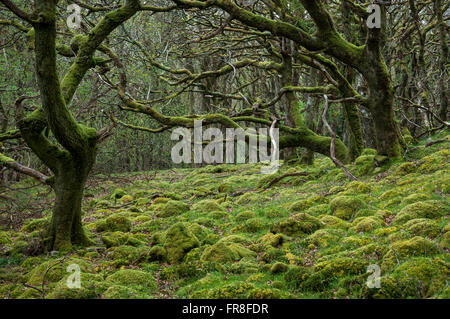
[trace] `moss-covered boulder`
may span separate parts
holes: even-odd
[[[239,260],[244,257],[251,257],[256,256],[256,253],[244,247],[240,244],[235,243],[231,242],[219,242],[215,244],[206,248],[201,257],[201,261],[206,261],[222,263],[233,262]]]
[[[112,193],[110,197],[112,198],[110,199],[119,199],[128,194],[121,188],[116,188]]]
[[[319,247],[326,247],[331,245],[339,241],[339,237],[340,239],[345,233],[344,231],[337,229],[320,229],[309,236],[308,235],[308,240],[313,244]]]
[[[362,217],[355,219],[355,220],[352,224],[354,225],[353,229],[357,232],[371,232],[377,228],[382,226],[386,223],[380,218],[375,216],[370,216],[368,217]]]
[[[333,199],[330,203],[330,207],[332,214],[339,218],[346,220],[350,220],[355,214],[359,209],[365,207],[365,203],[360,199],[356,197],[350,196],[338,196]]]
[[[450,264],[439,258],[416,257],[409,260],[399,266],[390,274],[381,278],[380,289],[363,289],[363,297],[368,298],[440,298],[440,296],[445,294],[445,289],[448,284],[448,279],[450,275]]]
[[[422,218],[428,218],[432,219],[441,216],[444,212],[443,213],[442,203],[438,201],[427,201],[423,202],[418,202],[405,206],[395,217],[393,224],[403,224],[408,221],[413,219]]]
[[[347,229],[352,225],[348,222],[343,220],[342,219],[335,216],[329,215],[321,215],[320,217],[319,215],[319,220],[324,224],[323,228],[330,228],[343,229]]]
[[[419,256],[430,256],[438,253],[440,250],[439,246],[430,240],[419,236],[417,236],[410,239],[405,240],[401,240],[393,243],[390,247],[387,253],[384,255],[382,265],[382,271],[386,271],[393,268],[393,267],[406,258],[410,257]]]
[[[181,261],[186,253],[192,249],[198,247],[200,244],[198,240],[185,223],[179,222],[172,226],[167,232],[165,241],[164,246],[167,252],[167,258],[170,263],[177,263]]]
[[[59,282],[62,278],[69,274],[68,267],[73,264],[77,265],[80,269],[81,272],[89,273],[93,271],[93,268],[90,264],[83,260],[75,257],[73,257],[66,260],[57,260],[47,261],[42,263],[33,269],[27,276],[27,283],[34,286],[40,286],[43,282],[47,284]]]
[[[100,232],[105,231],[116,232],[114,231],[128,232],[131,230],[131,226],[132,226],[131,222],[127,217],[120,215],[113,215],[108,217],[104,220],[100,220],[96,225],[96,230]]]
[[[272,264],[271,270],[270,268],[271,273],[275,274],[282,273],[286,272],[288,269],[288,265],[285,264],[281,262],[278,262],[273,265]]]
[[[425,237],[434,238],[440,235],[441,231],[441,227],[437,221],[425,218],[419,218],[417,219],[412,219],[405,223],[402,227],[410,233],[414,235]]]
[[[284,220],[274,224],[270,229],[271,232],[276,233],[281,233],[285,234],[289,236],[302,236],[306,234],[310,234],[318,229],[323,226],[319,219],[305,213],[301,213],[292,216]]]
[[[161,217],[163,218],[182,214],[188,211],[189,211],[190,207],[189,205],[181,201],[169,200],[163,205],[159,207],[155,210],[156,214],[157,217]]]
[[[102,292],[107,289],[107,285],[104,284],[103,276],[99,275],[86,273],[81,272],[80,277],[80,288],[71,288],[67,285],[68,277],[64,277],[49,293],[46,297],[48,299],[90,299],[99,298]]]
[[[284,239],[282,235],[280,234],[267,233],[267,234],[261,237],[260,240],[263,246],[268,247],[276,247],[282,244]]]

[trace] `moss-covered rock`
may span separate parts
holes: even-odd
[[[111,199],[119,199],[126,195],[126,192],[121,188],[117,188],[112,192],[111,197]]]
[[[58,282],[69,273],[68,268],[69,265],[74,264],[78,265],[82,273],[85,272],[93,272],[92,266],[85,261],[74,257],[65,260],[59,260],[47,261],[42,263],[31,271],[27,276],[27,283],[31,285],[38,286],[42,285],[42,283],[54,283]]]
[[[274,224],[270,229],[271,232],[276,233],[281,233],[285,234],[289,236],[302,236],[306,234],[310,234],[318,229],[324,225],[316,218],[305,213],[301,213],[292,216],[287,219]]]
[[[324,197],[320,196],[314,196],[314,197],[297,201],[291,204],[289,204],[288,209],[292,212],[302,212],[307,209],[314,205],[319,204],[320,204],[324,201]]]
[[[343,220],[342,219],[335,216],[329,215],[321,215],[320,217],[319,215],[319,220],[323,223],[325,228],[348,229],[352,225],[348,222]]]
[[[430,256],[435,254],[439,252],[439,247],[433,242],[425,238],[418,236],[405,240],[401,240],[393,243],[390,247],[388,251],[383,258],[382,266],[382,270],[385,271],[391,269],[405,258],[409,257],[420,256]]]
[[[169,200],[163,205],[159,207],[155,210],[156,214],[156,216],[161,217],[163,218],[182,214],[190,210],[190,206],[184,202],[180,201]]]
[[[106,281],[125,286],[140,285],[152,289],[156,288],[155,278],[150,274],[142,271],[130,269],[124,269],[116,272],[106,278]]]
[[[308,236],[308,240],[315,245],[319,247],[326,247],[339,241],[339,237],[340,239],[345,233],[344,231],[337,229],[320,229],[315,232],[312,235]]]
[[[192,232],[188,228],[188,227],[185,223],[179,222],[172,226],[167,232],[165,241],[164,246],[167,252],[167,258],[170,263],[177,263],[181,261],[186,253],[192,249],[199,246],[200,244],[198,240]]]
[[[337,217],[346,220],[350,220],[359,209],[365,207],[365,203],[358,198],[349,196],[338,196],[333,199],[330,203],[330,208],[332,213]]]
[[[271,247],[276,247],[282,244],[284,239],[282,235],[280,234],[267,233],[267,234],[261,237],[260,240],[260,242],[264,245],[262,246]]]
[[[440,235],[441,229],[439,223],[433,220],[425,218],[420,218],[418,219],[412,219],[405,223],[402,227],[412,234],[415,235],[425,237],[434,238]]]
[[[80,288],[70,288],[67,284],[67,277],[63,278],[50,292],[46,297],[48,299],[90,299],[99,298],[102,292],[107,288],[103,281],[102,276],[93,274],[85,273],[80,273]]]
[[[119,201],[122,205],[123,204],[132,202],[134,200],[133,196],[129,195],[125,195],[123,196],[119,199]]]
[[[270,268],[271,273],[275,274],[282,273],[286,272],[288,270],[288,266],[286,264],[279,262],[278,262],[273,265],[272,264],[271,270]]]
[[[131,222],[127,217],[119,215],[113,215],[108,217],[104,220],[100,220],[96,225],[96,230],[100,232],[106,231],[115,232],[115,231],[128,232],[131,230],[131,226],[132,226]]]
[[[244,257],[249,257],[256,256],[256,253],[244,247],[240,244],[229,242],[220,242],[219,242],[211,246],[207,247],[201,257],[201,261],[208,261],[213,262],[224,263],[233,262],[239,260]]]
[[[384,225],[384,221],[380,218],[375,216],[370,216],[368,217],[364,217],[358,218],[353,222],[354,226],[354,230],[357,232],[371,232],[375,229]]]
[[[403,224],[408,221],[413,219],[422,218],[428,218],[432,219],[440,216],[444,213],[442,209],[442,203],[435,201],[426,201],[424,202],[418,202],[405,206],[396,216],[393,222],[395,224]]]
[[[450,265],[444,261],[438,258],[433,258],[417,257],[409,260],[402,264],[394,270],[392,274],[381,277],[380,289],[363,289],[363,297],[380,298],[436,298],[443,292],[448,284],[448,280],[450,273]]]

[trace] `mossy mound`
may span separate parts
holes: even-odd
[[[418,236],[434,238],[440,235],[441,231],[441,228],[438,222],[429,219],[423,218],[413,219],[405,223],[402,227],[412,234]]]
[[[163,217],[161,218],[169,217],[182,214],[190,210],[190,206],[187,204],[181,201],[169,200],[161,206],[156,209],[155,208],[156,216],[159,217]]]
[[[188,227],[185,223],[179,222],[172,226],[167,232],[165,241],[164,246],[167,252],[167,260],[171,263],[177,263],[181,261],[186,253],[192,249],[199,246],[200,244],[197,238],[191,232]]]
[[[96,225],[96,230],[99,232],[108,231],[113,232],[117,231],[124,232],[128,232],[131,230],[131,226],[132,226],[131,222],[127,217],[119,215],[108,216],[105,220],[100,220]]]
[[[338,196],[333,199],[330,203],[330,207],[332,214],[339,218],[346,220],[350,220],[354,216],[357,211],[365,206],[364,202],[358,198],[347,196]]]
[[[324,225],[316,218],[305,213],[299,213],[301,214],[294,215],[288,218],[273,225],[270,229],[271,232],[276,233],[280,233],[285,234],[289,236],[302,236],[306,234],[310,234],[318,229]]]
[[[233,262],[245,257],[251,257],[256,256],[256,253],[244,247],[240,244],[229,242],[219,242],[211,246],[207,247],[201,257],[201,261],[205,261],[223,263]]]
[[[220,211],[225,212],[225,208],[217,203],[216,201],[212,200],[203,200],[193,205],[193,210],[204,213],[216,211]]]
[[[410,220],[420,218],[435,218],[440,216],[444,213],[442,209],[442,203],[435,201],[426,201],[424,202],[417,202],[406,206],[395,216],[394,223],[400,225],[405,223]]]
[[[446,262],[438,258],[433,259],[421,257],[417,257],[409,260],[402,264],[394,270],[392,274],[382,277],[380,283],[380,289],[363,289],[363,297],[378,298],[438,298],[445,295],[445,288],[448,284],[448,279],[450,275],[450,265]]]
[[[130,269],[124,269],[118,271],[111,275],[106,278],[106,281],[125,286],[130,285],[130,286],[134,285],[138,285],[153,289],[156,287],[155,278],[151,275],[142,271]]]

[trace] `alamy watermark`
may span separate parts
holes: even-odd
[[[73,274],[68,276],[66,283],[68,288],[73,289],[77,288],[77,289],[81,288],[81,273],[80,266],[77,264],[70,264],[69,266],[68,264],[66,271]]]
[[[371,4],[367,7],[366,12],[370,14],[366,20],[367,27],[371,29],[376,28],[381,28],[381,7],[377,4]],[[67,12],[71,14],[68,16],[66,21],[67,25],[70,29],[76,29],[80,28],[81,22],[81,7],[76,4],[71,4],[67,6]]]
[[[259,128],[258,131],[254,128],[247,128],[245,131],[241,128],[225,128],[225,140],[221,129],[217,128],[209,128],[203,131],[203,121],[195,119],[193,133],[191,129],[181,127],[174,129],[171,135],[171,140],[181,140],[171,149],[171,156],[172,160],[175,164],[186,163],[203,163],[212,164],[233,163],[237,164],[246,162],[248,148],[248,163],[266,162],[270,162],[270,166],[263,166],[260,173],[269,174],[276,172],[279,166],[279,129],[272,126],[268,132],[268,128]],[[269,156],[267,145],[270,139],[271,146],[271,153]]]
[[[375,288],[381,288],[381,284],[380,280],[381,276],[381,270],[378,264],[372,264],[368,266],[367,271],[372,273],[367,279],[366,286],[367,284],[367,287],[372,289]]]

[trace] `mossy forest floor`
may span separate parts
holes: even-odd
[[[196,169],[178,169],[117,175],[110,178],[98,176],[91,179],[85,194],[83,223],[94,244],[70,253],[41,251],[40,240],[50,217],[51,193],[44,187],[30,187],[34,182],[26,180],[14,185],[16,200],[33,198],[34,207],[12,214],[14,206],[2,211],[0,223],[0,298],[366,298],[450,298],[449,273],[450,226],[448,220],[450,209],[450,143],[447,130],[431,138],[446,140],[425,148],[428,139],[410,147],[403,160],[378,168],[373,165],[374,150],[367,149],[348,169],[359,179],[353,183],[328,158],[317,157],[313,166],[294,164],[283,166],[275,176],[260,174],[260,164],[206,166]],[[74,263],[81,269],[81,288],[68,288],[66,279],[73,274],[66,267]],[[366,284],[372,273],[367,271],[370,264],[380,268],[380,288],[369,289]],[[272,179],[288,172],[305,172],[305,176],[288,177],[266,188]]]

